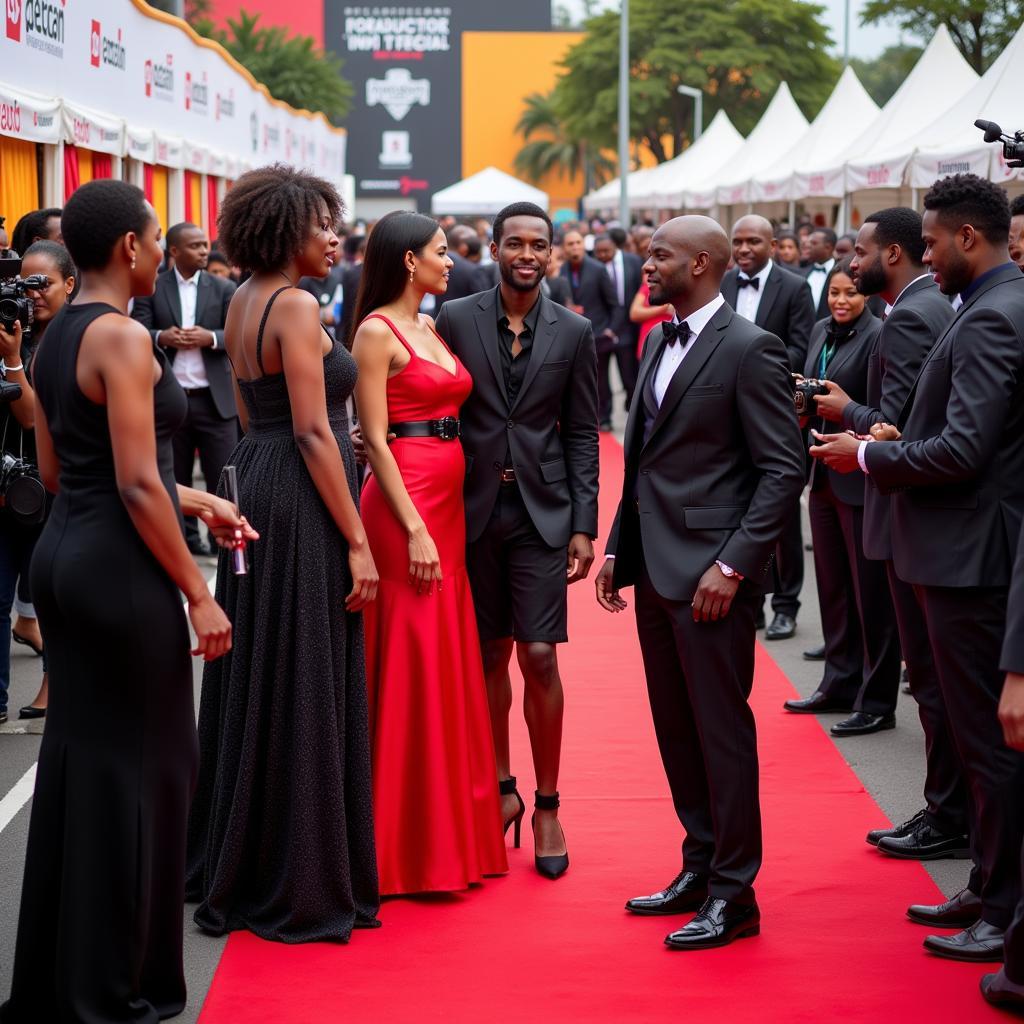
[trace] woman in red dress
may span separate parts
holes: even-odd
[[[444,294],[451,265],[444,233],[430,217],[398,211],[382,218],[369,237],[356,313],[353,351],[359,367],[356,397],[371,476],[362,494],[362,516],[380,578],[377,602],[364,613],[373,774],[374,816],[381,895],[460,890],[508,869],[498,797],[494,783],[495,759],[477,629],[465,564],[464,459],[457,429],[458,409],[473,388],[469,373],[434,331],[432,320],[418,311],[425,294]]]

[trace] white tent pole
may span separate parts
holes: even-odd
[[[914,210],[918,210],[918,189],[915,187],[911,187],[911,206]]]
[[[795,229],[796,221],[796,200],[792,198],[789,202],[788,215],[788,219],[791,229]]]

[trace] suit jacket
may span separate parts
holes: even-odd
[[[1010,264],[994,273],[970,296],[928,354],[896,420],[903,440],[868,444],[864,454],[868,470],[882,493],[891,493],[893,559],[898,576],[911,584],[951,587],[995,587],[1009,585],[1024,512],[1024,276]]]
[[[506,452],[510,450],[520,492],[537,530],[549,547],[564,547],[575,532],[597,536],[598,455],[596,355],[592,331],[587,320],[541,295],[535,336],[525,377],[515,403],[509,405],[499,354],[498,311],[499,287],[483,293],[444,304],[435,324],[440,335],[467,368],[475,381],[472,393],[461,408],[462,442],[466,459],[465,500],[468,542],[477,539],[484,531],[496,503]]]
[[[949,302],[931,279],[921,279],[909,285],[899,297],[877,335],[868,360],[866,400],[862,403],[854,401],[843,412],[842,427],[865,435],[876,422],[895,422],[908,396],[924,360],[937,338],[946,330],[954,315]],[[890,528],[890,497],[880,493],[873,478],[869,475],[865,480],[863,545],[866,557],[877,560],[892,560]]]
[[[871,354],[876,351],[876,340],[883,323],[866,308],[855,325],[853,334],[842,344],[838,346],[825,373],[826,378],[835,382],[855,401],[864,401],[867,396],[868,365]],[[833,492],[840,501],[850,505],[860,506],[864,504],[865,487],[861,474],[838,473],[817,460],[811,459],[810,480],[812,489],[822,474],[826,474]],[[818,378],[821,355],[831,318],[817,323],[812,334],[808,355],[802,372],[806,378]],[[810,426],[822,433],[832,432],[835,426],[819,416],[811,419]]]
[[[238,415],[233,385],[230,362],[224,343],[224,327],[230,302],[236,287],[233,282],[201,271],[198,282],[195,325],[212,331],[216,337],[216,347],[205,347],[200,350],[215,407],[219,415],[226,420]],[[148,328],[155,342],[161,330],[181,326],[182,314],[176,274],[173,270],[159,274],[153,296],[136,297],[131,316]],[[179,350],[168,346],[161,346],[172,364]]]
[[[816,318],[810,288],[805,279],[798,274],[773,264],[764,286],[755,321],[758,326],[782,339],[787,349],[790,367],[797,373],[804,368],[810,337]],[[722,283],[722,295],[734,309],[737,303],[739,270],[735,268],[726,273]],[[824,316],[830,316],[827,308]]]
[[[1018,543],[1017,556],[1013,572],[1013,580],[1008,598],[1006,631],[1000,662],[1001,670],[1024,675],[1024,530]]]
[[[446,293],[436,296],[435,309],[435,317],[446,302],[473,295],[490,287],[490,282],[486,275],[486,270],[455,253],[450,251],[449,255],[453,262],[449,275]]]
[[[584,308],[583,315],[590,320],[598,346],[603,349],[611,348],[610,344],[599,336],[610,329],[614,334],[619,315],[619,307],[614,285],[604,265],[592,257],[585,256],[579,272],[579,285],[574,288],[572,284],[572,266],[567,260],[561,269],[561,274],[569,283],[573,301]]]
[[[624,305],[619,305],[617,289],[613,280],[613,292],[616,298],[616,309],[613,329],[619,339],[620,345],[629,348],[632,353],[637,351],[640,325],[631,321],[629,317],[630,306],[642,283],[642,271],[643,261],[635,254],[622,252]],[[608,273],[607,265],[604,272]]]
[[[568,306],[572,301],[571,289],[567,280],[559,274],[553,277],[545,278],[541,286],[544,294],[553,301],[563,306]]]
[[[814,317],[816,321],[830,316],[831,314],[827,299],[828,295],[827,278],[826,276],[826,283],[823,288],[817,304],[814,308]],[[805,267],[801,267],[799,271],[806,281],[814,270],[814,264],[812,263]],[[813,302],[813,292],[812,294],[812,304]]]
[[[785,347],[780,339],[740,317],[725,303],[701,333],[670,382],[648,439],[644,441],[645,401],[632,402],[625,434],[625,472],[623,493],[606,549],[615,557],[614,584],[617,588],[637,583],[644,566],[657,592],[667,600],[691,601],[702,574],[719,558],[745,577],[744,586],[759,587],[770,565],[775,544],[804,486],[804,459]],[[649,333],[640,368],[636,394],[641,395],[665,345],[662,324]]]

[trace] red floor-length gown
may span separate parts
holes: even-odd
[[[381,895],[464,889],[488,876],[508,871],[500,811],[495,759],[477,628],[465,563],[464,460],[461,442],[429,438],[398,438],[390,444],[406,488],[438,550],[443,577],[442,589],[421,595],[409,582],[408,537],[372,476],[362,494],[362,515],[380,580],[378,598],[365,609],[366,661],[372,750],[374,815]],[[387,382],[389,423],[456,417],[473,384],[468,372],[455,356],[455,373],[418,356],[390,321],[383,319],[410,353],[410,363]]]

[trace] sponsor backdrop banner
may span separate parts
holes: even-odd
[[[0,133],[35,141],[54,142],[61,129],[65,141],[87,148],[210,173],[280,160],[312,168],[339,184],[344,176],[345,136],[320,117],[304,116],[272,101],[214,47],[199,40],[179,22],[164,21],[131,0],[5,0],[5,27],[0,37]]]
[[[442,5],[397,5],[344,3],[339,0],[324,0],[324,43],[344,59],[344,74],[355,86],[353,110],[345,125],[354,143],[347,154],[348,173],[354,175],[357,198],[413,198],[420,210],[429,211],[429,196],[461,179],[462,33],[470,31],[542,31],[551,29],[551,0],[452,0]],[[508,68],[493,67],[494,78],[523,71],[511,57]]]

